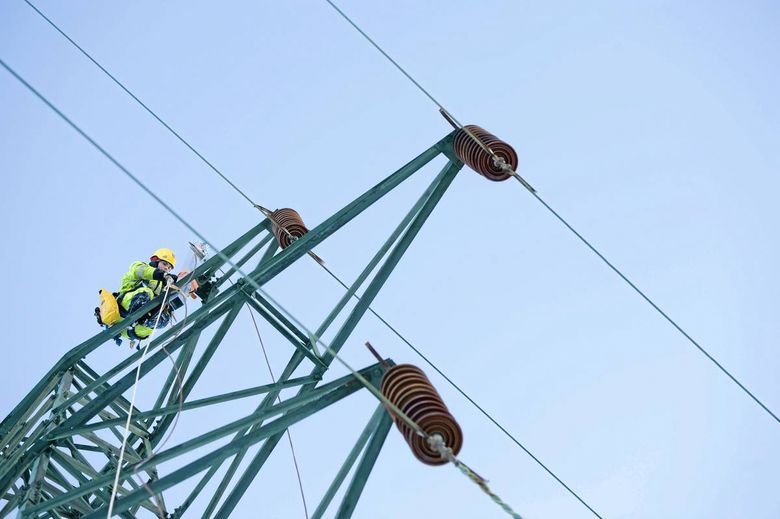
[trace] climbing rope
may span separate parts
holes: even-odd
[[[151,333],[147,338],[147,342],[139,359],[137,364],[134,384],[132,390],[130,404],[128,409],[127,418],[123,434],[122,443],[118,460],[107,513],[107,519],[111,518],[114,504],[119,485],[119,477],[129,434],[130,426],[137,392],[137,388],[140,376],[141,366],[151,343],[151,339],[156,331],[161,315],[164,310],[168,295],[172,284],[168,282],[165,289],[159,311],[156,318],[154,326]]]
[[[159,346],[171,363],[175,373],[175,380],[177,387],[177,393],[178,407],[174,415],[173,423],[165,436],[155,448],[150,449],[150,454],[140,461],[148,464],[167,443],[169,441],[178,425],[184,403],[183,390],[183,382],[180,370],[166,346],[178,338],[184,329],[188,318],[188,311],[187,294],[174,285],[168,286],[180,292],[184,307],[185,314],[180,327],[172,337],[165,343]],[[158,509],[160,519],[166,519],[167,516],[162,496],[151,489],[149,485],[134,473],[132,475],[138,484],[144,488],[148,494],[154,501]],[[151,343],[151,334],[149,337],[149,346]],[[157,469],[153,469],[155,476]],[[173,314],[172,317],[175,321]]]
[[[285,430],[288,440],[294,465],[303,506],[306,519],[309,519],[308,510],[300,471],[291,435],[290,429],[288,426]],[[252,308],[247,306],[252,322],[254,326],[271,379],[275,385],[276,380],[259,329]],[[281,406],[282,402],[281,396],[277,394],[277,401]]]
[[[303,487],[301,475],[289,427],[286,432],[291,452],[303,506],[306,519],[309,519],[307,504]],[[251,307],[247,306],[263,354],[272,382],[277,383],[274,375],[266,349],[255,318],[254,313]],[[282,403],[281,396],[277,394],[277,400],[280,405]],[[232,287],[234,282],[228,279]],[[221,269],[217,270],[224,275]]]

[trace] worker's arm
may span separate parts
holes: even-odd
[[[154,280],[161,281],[165,281],[166,276],[172,277],[174,282],[176,281],[176,276],[172,274],[166,273],[163,269],[155,268],[145,263],[139,261],[132,264],[130,269],[136,279],[149,281]]]

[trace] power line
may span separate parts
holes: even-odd
[[[144,103],[121,82],[71,38],[51,20],[47,17],[28,0],[23,0],[73,45],[159,122],[184,144],[254,207],[259,209],[273,221],[269,211],[256,203],[231,181],[177,132]],[[542,468],[597,517],[601,516],[516,438],[454,382],[448,377],[419,350],[374,310],[370,306],[368,310],[375,316],[418,355],[435,370],[510,439],[527,454]],[[341,14],[390,60],[435,103],[443,110],[443,106],[424,89],[375,43],[339,10]],[[339,277],[321,262],[316,262],[341,285],[345,288],[350,289]],[[454,123],[460,124],[453,116]],[[485,146],[477,139],[478,144]],[[334,8],[338,9],[335,5],[331,4]]]
[[[512,434],[500,424],[497,420],[474,400],[441,370],[425,355],[394,327],[369,306],[368,310],[441,376],[491,422],[521,449],[583,505],[597,517],[602,518],[597,512],[526,447]],[[323,268],[330,273],[336,281],[346,288],[349,288],[338,277],[323,265]],[[356,299],[361,300],[357,294],[353,294]]]
[[[450,118],[485,150],[492,156],[493,160],[505,170],[510,173],[530,191],[541,204],[559,220],[616,273],[678,331],[709,360],[726,375],[755,402],[780,424],[780,418],[773,412],[708,352],[673,320],[655,303],[608,260],[549,205],[541,197],[534,189],[507,164],[467,129],[457,121],[453,115],[445,108],[386,52],[371,38],[347,15],[330,0],[324,0],[330,5],[372,45],[409,79],[422,93],[436,104],[446,117]]]
[[[317,337],[273,298],[252,278],[175,211],[150,189],[85,132],[0,58],[0,64],[30,91],[50,108],[148,194],[167,210],[174,217],[214,251],[218,256],[245,278],[248,283],[260,294],[277,306],[291,321],[295,323],[310,337],[323,346],[331,356],[351,372],[354,377],[386,407],[389,411],[408,425],[419,435],[424,438],[430,443],[441,436],[430,436],[414,421],[386,397],[363,376],[353,368],[335,351],[319,337]],[[519,517],[500,498],[490,491],[485,480],[473,480],[503,509],[515,517]],[[454,456],[450,456],[449,460],[455,463],[460,469],[463,463]],[[117,468],[115,488],[118,484],[121,460]],[[113,505],[109,504],[109,516]]]
[[[253,201],[218,169],[202,155],[185,139],[175,130],[170,126],[121,82],[80,46],[63,31],[50,19],[33,4],[28,0],[24,0],[31,8],[47,22],[115,83],[181,142],[244,198],[255,206]]]
[[[740,388],[752,399],[779,423],[780,419],[761,401],[694,339],[639,288],[619,269],[615,266],[585,238],[576,230],[561,216],[540,197],[537,193],[533,193],[537,200],[594,253],[612,270],[649,304],[680,333]]]

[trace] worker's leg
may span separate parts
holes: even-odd
[[[127,294],[122,299],[121,304],[127,313],[132,313],[147,304],[154,296],[153,291],[147,287],[142,287],[135,291]],[[146,338],[152,333],[152,329],[144,325],[147,317],[143,316],[136,324],[127,329],[122,332],[122,337],[134,340],[141,340]]]
[[[151,328],[164,328],[169,324],[170,318],[170,312],[166,311],[160,312],[160,307],[159,306],[151,310],[143,319],[139,319],[138,323]]]
[[[128,293],[122,298],[121,305],[127,313],[131,313],[147,304],[154,296],[154,292],[148,287],[142,287],[134,291]]]

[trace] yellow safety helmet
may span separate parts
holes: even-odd
[[[172,250],[167,248],[160,248],[153,253],[150,260],[155,261],[154,257],[158,260],[162,260],[166,261],[175,267],[175,260],[176,262],[175,256]]]

